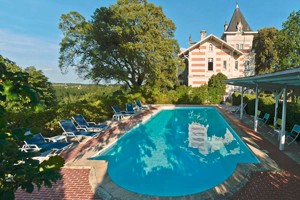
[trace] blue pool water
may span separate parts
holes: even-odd
[[[222,117],[215,108],[210,107],[208,108],[203,107],[199,108],[178,108],[170,110],[163,110],[146,122],[133,129],[121,138],[111,147],[99,155],[90,159],[99,160],[108,160],[108,173],[112,180],[121,187],[133,192],[149,195],[160,196],[178,196],[198,193],[214,187],[220,184],[232,175],[238,163],[260,163],[253,154]]]

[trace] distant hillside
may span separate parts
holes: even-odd
[[[71,102],[75,101],[75,100],[84,95],[91,94],[96,94],[100,96],[105,96],[110,94],[120,89],[120,86],[112,85],[107,85],[87,84],[67,83],[52,83],[53,87],[55,91],[58,101],[62,103]]]

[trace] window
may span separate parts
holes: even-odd
[[[244,65],[245,69],[245,70],[249,70],[250,66],[250,62],[249,61],[245,61]]]
[[[238,61],[235,61],[235,70],[238,70]]]
[[[239,49],[243,49],[243,44],[236,44],[236,48]]]
[[[209,71],[213,71],[213,58],[208,58],[208,69]]]
[[[225,59],[223,62],[223,69],[226,70],[227,68],[227,61]]]
[[[209,46],[209,51],[212,52],[213,50],[213,45],[211,43]]]

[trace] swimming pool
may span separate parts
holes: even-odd
[[[108,160],[108,172],[111,179],[119,186],[130,191],[142,194],[158,196],[180,196],[198,193],[214,187],[225,181],[234,171],[238,163],[259,163],[255,156],[241,140],[214,107],[194,107],[192,108],[183,108],[167,109],[163,110],[144,123],[133,129],[121,138],[112,146],[97,156],[90,158],[94,160]]]

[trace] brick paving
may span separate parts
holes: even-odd
[[[239,200],[294,200],[299,199],[300,195],[300,181],[299,176],[294,175],[287,172],[288,171],[284,171],[280,173],[276,172],[257,172],[251,175],[250,181],[236,194],[234,196],[232,199]]]
[[[249,137],[253,139],[257,145],[268,152],[268,156],[273,159],[282,170],[278,171],[269,171],[252,173],[247,184],[230,198],[234,200],[261,200],[268,199],[289,200],[300,199],[300,169],[298,164],[281,151],[273,144],[264,138],[259,133],[255,133],[250,126],[242,122],[235,116],[223,110],[224,114]],[[16,193],[16,199],[96,199],[100,199],[95,195],[89,182],[89,177],[90,169],[82,169],[64,168],[60,170],[63,178],[54,184],[52,188],[43,188],[30,194],[19,189]],[[108,131],[97,138],[92,139],[84,143],[80,144],[75,148],[67,152],[63,155],[67,162],[75,159],[90,148],[102,144],[99,149],[103,148],[108,142],[109,137],[119,132],[128,126],[131,127],[138,122],[141,117],[150,113],[152,111],[144,111],[143,113],[125,122],[121,123],[116,127]],[[222,195],[221,197],[216,197],[216,199],[222,199]]]
[[[71,200],[80,200],[101,199],[96,197],[94,193],[91,189],[89,182],[89,177],[90,169],[76,169],[62,168],[61,170],[62,178],[50,188],[43,187],[39,190],[36,189],[33,193],[27,193],[19,189],[15,195],[17,200],[34,200],[39,199],[56,200],[60,199]]]
[[[247,117],[244,118],[244,122],[242,122],[235,116],[223,110],[224,114],[228,117],[251,138],[254,140],[257,145],[268,152],[268,156],[275,161],[282,171],[258,172],[252,173],[248,182],[243,188],[233,195],[232,199],[237,200],[280,200],[291,200],[300,199],[300,166],[283,152],[279,150],[278,145],[276,146],[264,138],[262,134],[254,132],[250,126],[246,124],[248,121]],[[263,128],[258,131],[266,133],[270,130]],[[297,148],[299,152],[300,157],[300,148]]]

